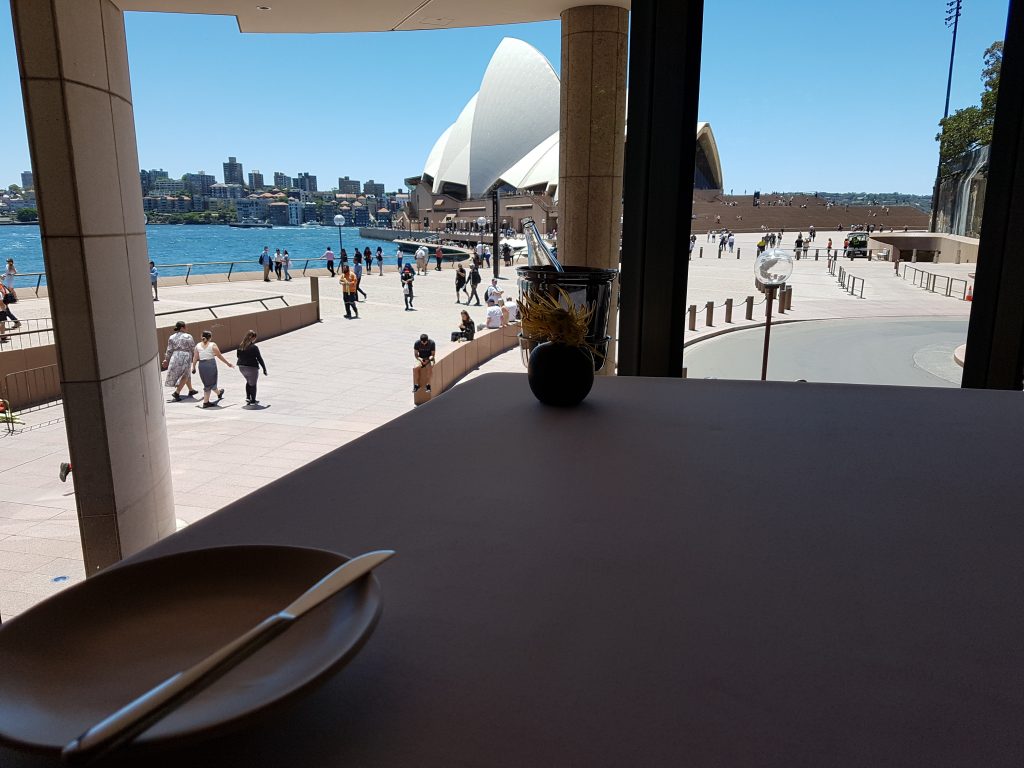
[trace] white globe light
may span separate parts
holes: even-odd
[[[795,259],[793,251],[781,249],[772,249],[764,252],[757,257],[754,266],[755,277],[765,286],[778,286],[784,284],[793,273]]]
[[[486,224],[487,220],[486,218],[481,216],[482,217],[478,217],[477,221],[478,227],[483,228]]]
[[[333,221],[336,226],[340,227],[344,226],[346,221],[344,215],[339,214],[334,217]]]

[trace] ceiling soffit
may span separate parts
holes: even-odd
[[[512,2],[469,0],[390,0],[386,3],[351,3],[334,0],[112,0],[123,10],[235,16],[241,33],[323,33],[401,31],[471,27],[542,21],[557,19],[565,8],[594,3],[569,0],[516,0]],[[602,4],[630,8],[629,0],[602,0]],[[268,6],[270,10],[258,10],[259,6]]]

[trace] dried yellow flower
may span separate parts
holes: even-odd
[[[593,309],[589,307],[575,305],[571,298],[565,290],[559,287],[557,295],[542,293],[527,293],[523,299],[517,301],[524,336],[531,339],[558,342],[577,347],[589,347],[586,338]]]

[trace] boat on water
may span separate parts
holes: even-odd
[[[426,248],[430,257],[433,257],[438,246],[437,240],[396,239],[392,241],[400,247],[403,252],[413,253],[421,246]],[[469,258],[472,254],[471,250],[460,246],[442,243],[441,246],[443,257],[454,259],[462,259]]]
[[[274,227],[268,222],[258,220],[250,218],[245,218],[237,222],[229,222],[228,226],[235,228],[265,228],[269,229]]]

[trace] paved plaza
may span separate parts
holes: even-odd
[[[243,409],[243,381],[235,370],[220,368],[221,384],[227,391],[221,407],[201,410],[198,400],[165,404],[178,523],[185,526],[413,409],[411,387],[412,343],[424,331],[437,342],[439,357],[454,346],[448,338],[457,325],[460,307],[455,304],[454,271],[447,265],[442,273],[432,272],[415,280],[415,311],[404,312],[399,280],[393,271],[363,277],[367,300],[359,304],[360,320],[346,320],[336,282],[321,278],[323,322],[259,344],[270,373],[260,379],[259,398],[267,409]],[[60,408],[51,408],[25,418],[31,428],[0,440],[0,617],[7,618],[84,577],[72,475],[64,485],[57,477],[60,462],[67,460],[67,443]],[[968,318],[970,304],[927,292],[893,276],[890,262],[843,261],[851,272],[865,279],[865,299],[850,297],[837,286],[822,260],[798,262],[793,278],[793,309],[784,319],[853,318]],[[160,324],[183,318],[196,338],[206,328],[217,334],[218,321],[195,307],[282,294],[293,304],[309,299],[309,281],[298,277],[290,282],[242,281],[162,288],[156,311],[176,311]],[[758,235],[739,235],[740,261],[726,253],[721,260],[705,240],[705,258],[691,261],[687,302],[700,305],[736,300],[733,328],[744,326],[741,300],[753,293],[752,265]],[[353,455],[348,482],[359,482],[360,468],[378,461],[402,467],[421,458],[422,446],[410,445],[399,456]],[[525,372],[517,349],[482,365],[468,377],[489,371]],[[18,304],[20,318],[48,317],[47,300],[27,298]],[[714,328],[705,328],[701,311],[696,333],[687,333],[687,342],[725,330],[717,308]],[[974,265],[928,264],[927,270],[960,277],[974,270]],[[465,414],[465,424],[452,427],[470,430],[485,414]],[[515,279],[505,267],[501,287],[515,292]],[[483,322],[483,307],[469,307],[473,320]],[[764,305],[756,306],[753,323],[763,322]],[[232,308],[233,313],[254,311],[251,305]],[[680,258],[686,258],[686,240],[680,239]],[[830,234],[817,235],[822,247]]]

